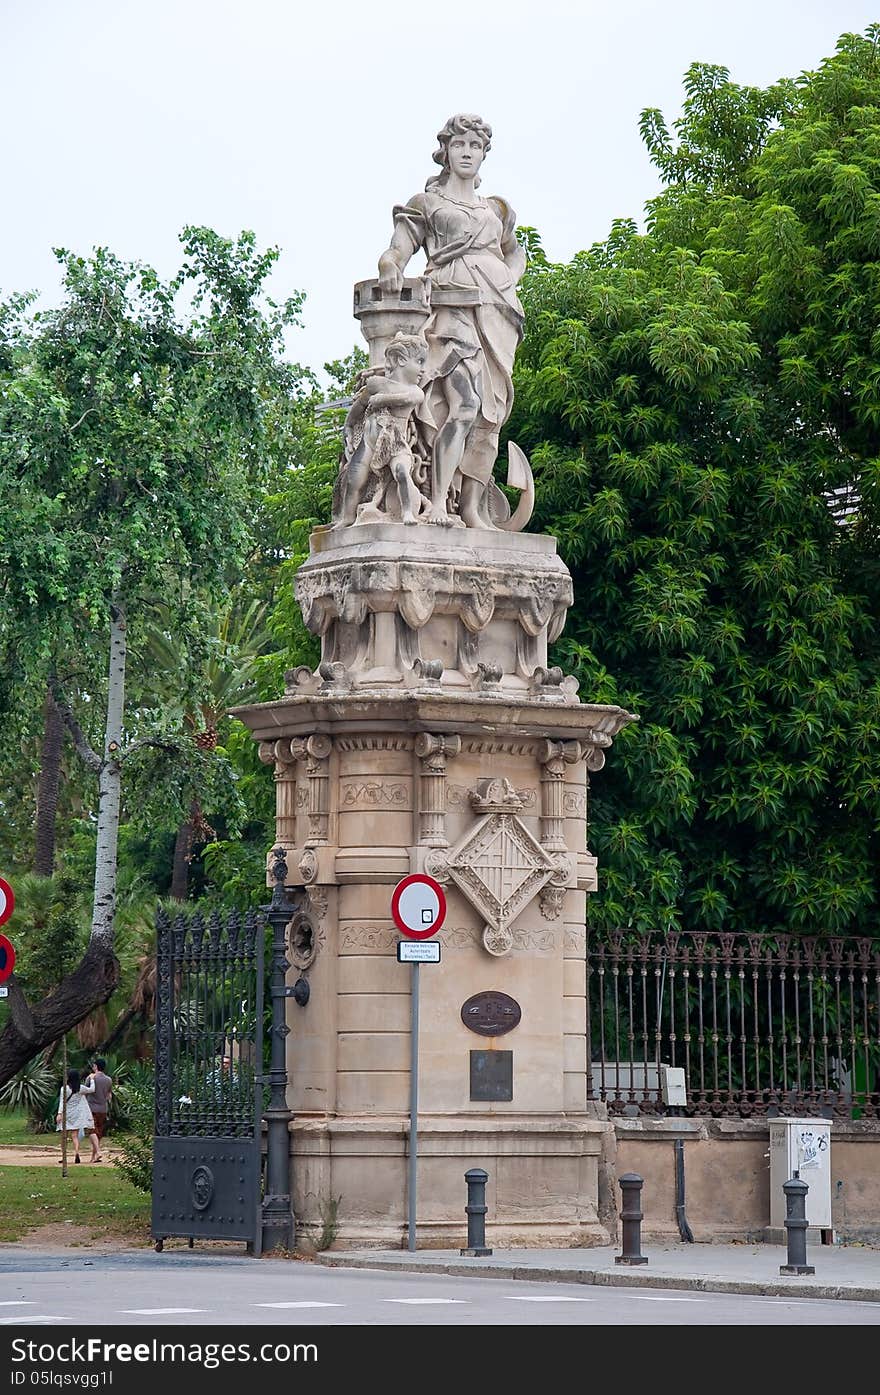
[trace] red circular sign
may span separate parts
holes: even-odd
[[[4,935],[0,935],[0,983],[4,983],[13,973],[16,958],[14,947],[9,939]]]
[[[10,884],[0,876],[0,925],[3,925],[11,916],[14,910],[15,902],[14,892]]]
[[[391,913],[397,927],[407,938],[418,940],[427,939],[438,931],[445,919],[447,908],[445,894],[439,883],[433,878],[425,874],[412,874],[398,883],[392,896]]]

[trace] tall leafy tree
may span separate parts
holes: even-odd
[[[516,439],[529,442],[540,479],[540,524],[556,533],[575,576],[576,605],[560,648],[581,674],[585,695],[625,703],[643,718],[623,734],[594,791],[591,835],[603,862],[602,889],[589,908],[593,924],[836,932],[877,930],[880,797],[880,598],[876,550],[880,380],[877,279],[880,262],[880,71],[877,28],[864,36],[846,36],[820,70],[763,92],[735,86],[725,70],[696,64],[688,73],[686,107],[672,137],[658,112],[645,113],[642,130],[669,188],[652,204],[646,237],[627,224],[567,267],[549,266],[533,239],[526,283],[527,337],[517,370]]]
[[[262,290],[277,253],[258,251],[251,233],[229,242],[207,229],[190,228],[183,233],[184,262],[178,277],[164,285],[150,268],[122,263],[105,249],[86,260],[63,251],[64,299],[58,310],[35,312],[20,298],[0,307],[0,634],[7,672],[7,693],[51,682],[53,697],[84,765],[99,787],[93,908],[88,946],[80,963],[45,1000],[30,1005],[19,988],[10,992],[11,1015],[0,1035],[0,1082],[111,994],[119,975],[114,950],[117,847],[124,770],[151,750],[174,751],[177,764],[199,761],[198,749],[168,727],[159,709],[132,714],[125,704],[129,648],[142,645],[142,622],[154,597],[160,595],[193,661],[185,672],[200,675],[205,601],[227,589],[249,554],[261,494],[271,470],[264,426],[275,402],[298,391],[297,371],[282,362],[283,329],[297,318],[298,299],[279,307],[265,302]],[[89,673],[74,691],[65,690],[55,662],[59,653],[93,655],[100,635],[104,674]]]

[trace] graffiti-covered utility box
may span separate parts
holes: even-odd
[[[775,1118],[769,1120],[770,1136],[770,1228],[783,1227],[785,1218],[785,1199],[783,1184],[797,1175],[809,1188],[806,1199],[806,1216],[810,1227],[830,1229],[832,1225],[831,1214],[830,1121],[812,1118]]]

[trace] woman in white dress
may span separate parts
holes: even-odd
[[[86,1096],[95,1092],[94,1085],[82,1085],[79,1071],[72,1069],[68,1071],[67,1084],[60,1093],[56,1122],[56,1131],[61,1131],[63,1124],[71,1137],[75,1153],[74,1163],[81,1163],[79,1151],[79,1129],[83,1129],[89,1138],[91,1147],[91,1162],[101,1162],[101,1157],[95,1130],[94,1120]],[[63,1110],[64,1099],[66,1095],[66,1119]]]

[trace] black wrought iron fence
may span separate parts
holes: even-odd
[[[606,1102],[611,1112],[665,1113],[664,1067],[684,1069],[686,1092],[685,1115],[747,1116],[774,1113],[876,1118],[880,1113],[880,940],[861,937],[803,936],[689,932],[588,935],[588,1096]]]

